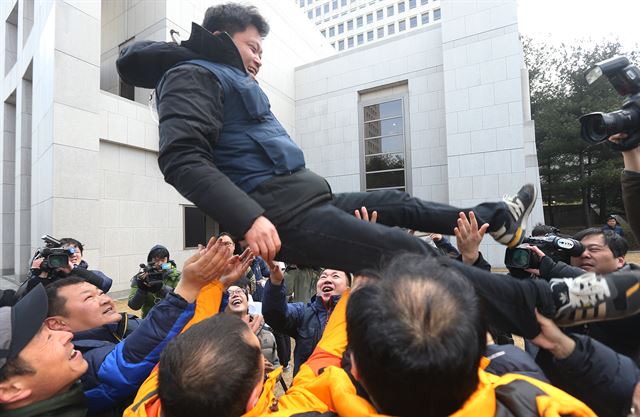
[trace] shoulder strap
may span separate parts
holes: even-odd
[[[495,388],[496,402],[496,408],[495,417],[538,417],[539,415],[537,404],[536,397],[548,395],[544,391],[527,381],[518,379],[504,385],[500,385]]]
[[[115,331],[110,329],[110,331],[113,337],[119,342],[123,340],[125,338],[128,327],[128,314],[126,313],[120,313],[121,317],[122,317],[120,321],[118,323],[116,327]]]

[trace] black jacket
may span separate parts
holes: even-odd
[[[554,385],[583,401],[593,409],[598,416],[625,417],[629,414],[634,387],[640,379],[640,370],[631,359],[586,336],[585,335],[569,335],[576,341],[576,347],[570,356],[562,360],[556,359],[547,351],[541,351],[536,360]]]
[[[253,223],[256,218],[264,214],[275,223],[284,223],[311,205],[332,198],[325,181],[316,181],[308,175],[299,180],[297,174],[275,177],[260,186],[248,196],[214,165],[212,153],[224,124],[223,115],[224,98],[221,86],[213,74],[200,66],[187,64],[172,68],[178,63],[194,59],[202,59],[231,66],[246,72],[239,53],[232,40],[226,33],[214,35],[194,23],[190,38],[179,46],[162,42],[139,42],[124,50],[117,62],[118,73],[126,83],[147,88],[156,88],[160,131],[159,164],[166,181],[172,185],[184,196],[237,237],[243,236]]]

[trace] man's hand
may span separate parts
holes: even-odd
[[[371,213],[371,217],[369,217],[369,214],[367,208],[363,206],[359,210],[355,210],[354,213],[355,217],[362,220],[375,224],[377,221],[378,214],[376,210]]]
[[[271,282],[272,285],[281,286],[284,279],[284,276],[282,271],[278,265],[274,262],[273,261],[269,261],[268,263],[267,261],[270,271],[271,269],[271,274],[269,278]]]
[[[234,284],[245,274],[255,258],[252,253],[250,248],[246,248],[240,256],[235,256],[227,263],[226,268],[221,279],[226,288]]]
[[[470,211],[468,220],[464,212],[459,212],[459,218],[457,221],[458,226],[454,230],[457,246],[462,256],[462,261],[466,264],[473,265],[477,260],[479,256],[479,246],[489,226],[488,222],[479,227],[474,213]]]
[[[524,245],[522,246],[528,249],[529,249],[538,256],[539,259],[542,260],[542,258],[546,256],[546,255],[541,249],[534,245]],[[539,277],[541,276],[540,270],[539,269],[527,268],[525,271]]]
[[[541,333],[531,340],[533,343],[542,348],[550,351],[555,358],[560,359],[566,359],[575,349],[575,341],[562,332],[552,320],[542,315],[536,310],[535,312],[537,320],[541,328]]]
[[[206,248],[199,250],[184,263],[181,278],[174,291],[188,302],[191,303],[195,301],[201,288],[214,279],[219,279],[222,275],[232,255],[230,249],[220,243],[216,238],[212,238]]]
[[[622,152],[624,163],[624,168],[629,171],[640,172],[640,146],[635,148],[627,151]],[[622,140],[628,138],[628,135],[625,133],[619,133],[609,137],[608,140],[615,143],[618,143]]]
[[[264,368],[265,378],[267,374],[271,372],[275,369],[275,367],[271,362],[267,360],[267,358],[263,355]]]
[[[259,216],[254,222],[249,230],[244,234],[245,240],[252,252],[256,256],[260,256],[266,261],[270,261],[274,259],[281,246],[281,242],[277,231],[274,225],[264,216]]]

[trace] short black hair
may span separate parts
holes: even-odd
[[[245,413],[246,404],[253,390],[261,378],[260,365],[262,361],[262,353],[259,346],[252,346],[246,341],[251,332],[250,328],[238,317],[228,314],[218,314],[197,324],[170,342],[161,354],[159,372],[158,393],[165,417],[185,417],[209,415],[223,417],[238,417]]]
[[[66,305],[67,299],[59,295],[59,289],[69,286],[88,282],[84,279],[74,275],[67,276],[69,277],[56,280],[45,287],[48,300],[48,312],[47,317],[58,316],[66,316]]]
[[[622,257],[626,256],[629,246],[627,240],[611,230],[603,230],[599,228],[587,228],[575,234],[574,239],[581,241],[586,237],[596,235],[602,235],[606,246],[610,249],[615,257]]]
[[[548,234],[555,234],[559,233],[559,229],[556,227],[544,224],[539,223],[532,229],[531,236],[534,236],[532,237],[544,236]]]
[[[475,390],[479,381],[478,367],[486,346],[486,328],[473,286],[450,265],[452,261],[445,257],[435,258],[412,254],[406,254],[395,257],[382,272],[383,280],[369,283],[353,293],[347,305],[347,329],[349,342],[363,385],[382,414],[404,417],[413,416],[440,416],[449,415],[458,410]]]
[[[80,250],[81,254],[83,253],[83,247],[82,243],[77,240],[73,238],[61,238],[60,241],[61,246],[68,245],[72,245],[76,247]]]
[[[247,27],[251,25],[255,26],[262,38],[267,36],[270,29],[269,25],[255,6],[247,6],[236,3],[228,3],[209,7],[206,11],[202,26],[212,33],[217,31],[226,32],[231,36],[238,32],[243,32]]]
[[[29,364],[18,356],[16,356],[7,360],[5,364],[0,368],[0,382],[3,382],[14,376],[26,375],[35,374],[36,370],[32,368]]]

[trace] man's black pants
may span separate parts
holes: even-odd
[[[436,256],[424,243],[396,226],[428,232],[452,234],[460,211],[467,213],[472,210],[476,215],[479,224],[490,223],[490,232],[504,225],[507,209],[505,202],[485,203],[471,208],[461,209],[439,203],[427,202],[398,191],[378,191],[367,193],[352,193],[336,194],[331,202],[315,205],[286,223],[276,225],[283,246],[277,256],[278,260],[290,263],[319,266],[353,272],[368,268],[378,268],[392,255],[404,252],[420,253],[429,256]],[[536,336],[540,331],[533,312],[534,307],[544,314],[553,316],[555,309],[548,283],[528,280],[519,280],[503,275],[490,273],[452,260],[453,265],[472,281],[480,297],[484,300],[489,320],[504,331],[518,334],[528,338]],[[372,224],[356,218],[353,212],[364,205],[370,211],[378,211],[378,224]]]

